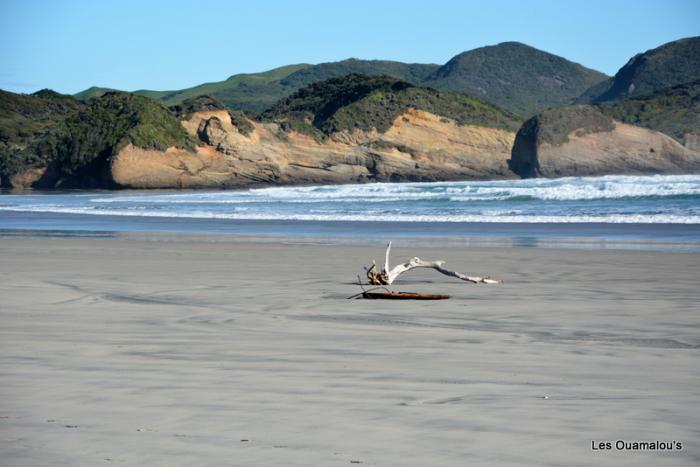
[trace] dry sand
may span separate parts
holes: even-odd
[[[145,465],[334,466],[356,464],[382,466],[545,465],[700,465],[700,254],[522,249],[394,249],[394,257],[446,258],[454,269],[473,274],[491,274],[507,281],[496,286],[466,284],[430,271],[411,271],[395,289],[454,294],[454,299],[438,302],[384,302],[344,299],[358,290],[350,282],[370,258],[382,259],[383,247],[336,246],[101,239],[0,238],[0,463],[4,466],[76,465]],[[591,451],[591,441],[618,441],[681,441],[683,451],[660,452]]]

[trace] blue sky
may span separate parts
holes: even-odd
[[[93,0],[0,0],[0,88],[17,92],[32,92],[45,87],[72,94],[93,85],[125,89],[177,89],[211,81],[218,81],[236,73],[261,71],[287,64],[333,61],[351,57],[442,64],[461,51],[510,40],[519,41],[613,75],[632,55],[680,38],[700,35],[700,0],[648,0],[516,1],[494,0],[470,1],[332,1],[283,1]]]

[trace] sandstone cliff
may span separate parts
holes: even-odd
[[[201,142],[195,152],[173,148],[166,151],[146,150],[130,145],[123,148],[111,159],[111,176],[118,186],[133,188],[170,188],[234,187],[276,183],[286,184],[344,183],[372,181],[423,181],[500,178],[513,176],[506,163],[515,135],[512,131],[469,125],[460,125],[453,121],[424,111],[410,109],[398,117],[386,132],[356,130],[337,132],[322,140],[294,131],[284,132],[277,123],[248,122],[254,129],[247,134],[240,133],[227,110],[210,110],[193,113],[181,122],[186,131]]]
[[[0,185],[18,188],[230,188],[280,184],[357,183],[375,181],[431,181],[488,179],[543,176],[548,177],[613,174],[700,173],[700,81],[695,81],[644,96],[596,106],[582,105],[548,109],[520,125],[518,116],[472,96],[425,88],[392,78],[350,75],[313,84],[300,90],[253,119],[204,95],[168,109],[148,98],[125,93],[109,93],[84,103],[46,90],[31,96],[0,92]]]
[[[551,177],[614,174],[695,173],[700,172],[700,154],[691,138],[686,146],[667,135],[653,130],[619,122],[604,114],[596,107],[582,105],[548,110],[525,122],[518,132],[513,148],[509,166],[514,172],[523,177]]]
[[[125,93],[109,93],[82,104],[70,99],[74,106],[62,113],[53,112],[30,138],[20,139],[18,128],[36,120],[31,108],[52,109],[57,96],[26,96],[7,94],[1,101],[7,101],[10,126],[0,134],[1,149],[9,154],[0,163],[2,183],[15,187],[54,188],[227,188],[275,184],[347,183],[373,181],[427,181],[513,177],[506,163],[520,121],[518,116],[474,97],[421,87],[385,76],[350,75],[313,84],[287,97],[254,120],[204,95],[167,109],[149,98]]]

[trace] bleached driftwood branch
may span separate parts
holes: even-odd
[[[399,275],[412,269],[419,268],[431,268],[445,275],[457,278],[467,282],[492,284],[501,283],[502,281],[490,278],[491,277],[468,276],[464,274],[446,269],[443,265],[447,262],[443,260],[429,261],[425,261],[417,257],[411,259],[405,263],[397,265],[391,269],[389,265],[389,259],[391,247],[391,241],[386,248],[384,267],[381,271],[376,271],[376,262],[370,268],[365,268],[367,277],[371,285],[391,285]]]

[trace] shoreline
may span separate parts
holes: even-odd
[[[700,224],[625,224],[603,223],[495,223],[324,221],[208,219],[142,217],[38,213],[5,211],[0,218],[0,238],[13,237],[80,237],[200,240],[218,242],[240,242],[259,241],[271,243],[296,242],[331,243],[345,245],[382,245],[390,240],[399,245],[428,246],[443,246],[554,248],[596,250],[638,250],[680,252],[700,252]]]
[[[361,246],[382,249],[389,240],[398,247],[418,247],[430,249],[454,247],[486,249],[493,248],[522,249],[547,249],[579,251],[630,251],[676,253],[700,253],[700,245],[696,242],[683,242],[648,240],[613,240],[585,237],[576,238],[498,237],[437,237],[373,238],[317,236],[247,235],[228,233],[210,233],[151,231],[145,232],[87,231],[23,229],[0,229],[0,239],[9,238],[68,238],[131,241],[162,242],[200,243],[229,243],[294,245],[343,246]]]

